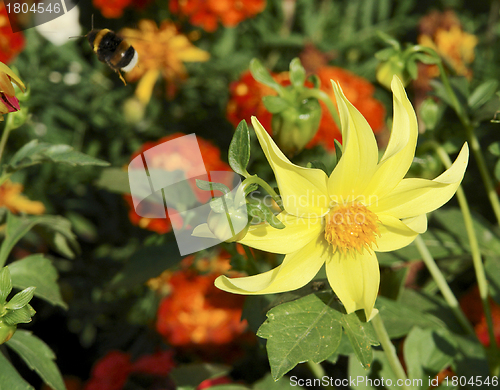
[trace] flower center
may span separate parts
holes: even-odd
[[[325,238],[332,246],[334,251],[339,250],[344,253],[355,250],[361,253],[364,248],[371,249],[373,244],[376,244],[376,237],[380,235],[378,227],[378,217],[361,203],[350,203],[338,205],[331,209],[326,217]]]

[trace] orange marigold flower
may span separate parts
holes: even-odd
[[[0,5],[0,62],[7,63],[11,61],[15,56],[21,52],[25,45],[25,40],[24,36],[21,32],[13,33],[9,20],[8,14],[3,1]]]
[[[171,294],[162,300],[157,315],[156,327],[158,332],[166,338],[171,345],[179,347],[224,345],[234,340],[244,332],[247,326],[246,321],[241,321],[242,307],[245,297],[240,295],[230,294],[218,289],[214,285],[214,281],[218,274],[199,275],[189,270],[185,270],[174,273],[170,280]]]
[[[138,24],[138,29],[124,29],[120,32],[136,50],[140,59],[140,64],[130,71],[126,76],[127,80],[133,81],[140,80],[136,90],[136,95],[143,104],[149,102],[155,83],[161,73],[167,83],[167,94],[170,98],[174,96],[178,83],[187,77],[187,72],[184,65],[185,62],[203,62],[208,60],[210,56],[208,52],[202,50],[193,45],[185,35],[180,33],[175,25],[170,21],[164,21],[158,29],[156,22],[150,20],[141,20]]]
[[[174,214],[170,219],[165,209],[166,218],[154,218],[154,216],[160,215],[164,212],[157,212],[158,208],[163,208],[163,206],[155,203],[144,201],[139,204],[141,216],[136,213],[131,195],[123,195],[130,208],[129,218],[134,225],[162,234],[171,231],[172,225],[181,227],[183,222],[179,214]],[[192,150],[188,147],[184,148],[180,148],[174,153],[167,155],[159,153],[151,158],[149,169],[162,169],[166,171],[174,171],[179,170],[184,172],[186,177],[194,177],[199,168],[193,164],[192,158]],[[213,171],[231,171],[229,165],[220,159],[220,150],[210,142],[197,136],[198,143],[205,167],[208,172]],[[131,157],[131,161],[144,152],[162,143],[184,136],[186,134],[180,133],[176,133],[154,142],[147,142]],[[194,193],[200,202],[205,202],[210,199],[211,193],[198,190],[194,179],[190,179],[189,182]],[[137,166],[136,169],[141,169],[143,166]]]
[[[6,207],[13,213],[19,213],[19,212],[36,215],[43,214],[45,211],[45,207],[42,202],[29,200],[27,197],[22,194],[23,188],[23,184],[11,182],[10,180],[6,180],[0,187],[0,207]]]
[[[132,0],[93,0],[94,7],[100,10],[102,15],[107,18],[119,18],[123,16],[124,7],[125,8],[131,4]]]
[[[334,95],[330,80],[339,81],[346,96],[368,121],[375,133],[380,132],[384,125],[385,109],[382,103],[373,97],[375,87],[365,79],[341,68],[328,66],[322,66],[317,69],[317,74],[321,81],[321,89],[327,93],[335,103]],[[230,98],[226,110],[228,120],[235,126],[243,119],[250,121],[251,116],[256,116],[266,130],[270,131],[272,114],[267,111],[262,102],[262,97],[277,94],[274,90],[255,81],[250,72],[246,71],[239,80],[230,85]],[[341,141],[341,133],[324,103],[320,102],[322,107],[322,116],[319,128],[316,134],[306,147],[311,147],[321,144],[329,150],[334,150],[334,139]],[[285,86],[290,84],[288,72],[277,74],[272,74],[273,78],[281,84]]]
[[[452,10],[441,13],[435,10],[420,20],[419,27],[421,33],[418,38],[419,44],[434,49],[457,74],[472,79],[472,70],[467,67],[474,61],[474,49],[478,42],[477,37],[463,31],[459,20]],[[436,65],[429,65],[419,64],[419,69],[418,78],[415,83],[416,88],[425,91],[430,91],[429,80],[439,75],[439,71]]]
[[[248,18],[252,17],[261,12],[265,9],[266,4],[266,0],[174,0],[169,3],[170,12],[188,17],[191,24],[198,26],[209,32],[216,31],[219,20],[225,27],[234,27],[242,21]]]

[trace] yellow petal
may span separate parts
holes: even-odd
[[[24,92],[26,88],[22,81],[20,79],[8,66],[1,62],[0,63],[0,72],[6,74],[11,77],[10,78],[12,82],[13,82]]]
[[[315,169],[305,168],[292,164],[277,146],[269,135],[256,118],[252,116],[252,124],[256,133],[261,146],[272,169],[273,169],[285,210],[289,213],[296,216],[306,218],[315,218],[325,215],[329,210],[329,199],[327,189],[327,176],[321,169]]]
[[[225,276],[219,276],[215,281],[215,285],[220,289],[232,293],[250,295],[279,293],[282,292],[295,290],[302,287],[312,280],[328,257],[331,252],[325,242],[323,237],[318,237],[298,251],[287,255],[281,265],[267,272],[249,277],[235,278],[230,279]]]
[[[420,234],[425,233],[427,229],[427,218],[426,214],[423,214],[416,217],[408,218],[403,219],[402,222],[410,228]]]
[[[419,179],[415,178],[409,179],[403,179],[390,194],[378,200],[378,202],[370,205],[370,210],[378,214],[388,214],[400,219],[418,216],[434,210],[440,207],[448,201],[455,193],[463,177],[467,166],[469,153],[467,144],[464,144],[460,153],[451,167],[437,178],[433,180]]]
[[[160,69],[149,69],[141,78],[135,90],[135,94],[138,99],[143,105],[147,105],[150,101],[153,90],[157,80],[160,73]]]
[[[408,245],[417,237],[419,233],[410,228],[410,227],[398,219],[389,215],[379,214],[378,216],[380,223],[379,230],[380,236],[376,241],[376,246],[374,249],[379,252],[385,252],[399,249]]]
[[[276,217],[286,225],[285,229],[276,229],[266,223],[250,226],[247,233],[243,239],[239,240],[240,243],[257,249],[269,252],[283,254],[295,252],[310,242],[322,232],[324,227],[323,218],[298,218],[283,211]]]
[[[380,279],[380,274],[378,262],[375,254],[364,250],[363,254],[355,253],[355,255],[342,255],[337,251],[334,255],[329,258],[326,263],[326,271],[329,282],[335,293],[343,304],[348,314],[359,309],[364,309],[367,319],[370,319],[377,313],[373,310],[379,287]]]
[[[374,194],[380,198],[391,192],[406,174],[412,162],[414,157],[418,134],[418,127],[415,112],[407,96],[402,83],[398,77],[394,76],[392,81],[393,101],[394,110],[392,132],[386,150],[366,191],[370,196]]]
[[[355,200],[352,197],[361,195],[372,178],[377,166],[378,156],[378,150],[375,138],[372,130],[366,120],[358,110],[347,100],[339,86],[332,82],[333,87],[341,120],[343,144],[343,154],[340,161],[332,173],[328,181],[328,187],[329,193],[333,200],[339,203],[344,203]]]

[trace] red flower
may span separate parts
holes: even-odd
[[[25,45],[25,40],[24,36],[21,32],[13,33],[11,28],[7,11],[7,10],[3,1],[0,5],[0,62],[7,63],[11,61],[15,56],[21,52]]]
[[[123,12],[126,7],[132,5],[136,8],[140,9],[145,7],[151,0],[93,0],[93,4],[95,8],[100,9],[103,16],[107,18],[119,18],[123,16]]]
[[[321,90],[326,91],[335,103],[334,95],[330,80],[339,81],[346,96],[367,120],[375,133],[380,132],[384,125],[385,109],[381,102],[373,97],[375,89],[371,83],[365,79],[341,68],[328,66],[322,66],[317,69],[317,74],[321,81]],[[230,98],[226,110],[228,120],[235,126],[242,120],[250,121],[251,116],[256,116],[268,132],[272,135],[271,122],[272,115],[265,108],[262,102],[262,96],[277,95],[274,90],[255,81],[249,71],[242,74],[240,79],[230,85]],[[318,131],[312,140],[307,144],[308,148],[321,144],[329,150],[334,150],[334,139],[341,141],[341,133],[325,105],[321,103],[323,113]],[[285,86],[290,84],[288,72],[277,74],[272,74],[273,78],[281,84]]]
[[[164,207],[155,203],[144,201],[139,204],[141,216],[136,213],[131,195],[125,195],[124,197],[130,208],[129,217],[132,223],[146,229],[162,234],[171,231],[172,225],[178,226],[182,226],[182,219],[177,213],[170,219],[165,209],[166,218],[156,218],[154,217],[163,214],[157,210]],[[192,150],[188,147],[183,148],[182,146],[174,153],[167,155],[161,153],[151,156],[148,169],[152,169],[156,168],[168,171],[174,171],[179,170],[184,172],[186,177],[192,177],[196,175],[199,169],[193,162],[192,155]],[[197,136],[198,143],[205,167],[207,172],[214,171],[230,171],[230,167],[220,159],[220,150],[209,142]],[[144,152],[156,146],[168,141],[184,136],[186,134],[178,133],[163,138],[155,142],[147,142],[132,156],[131,161]],[[197,189],[194,179],[190,179],[189,182],[194,193],[200,202],[205,202],[210,199],[211,193],[207,191],[203,192]],[[130,164],[134,166],[141,163],[138,160]],[[135,168],[140,169],[142,165]]]
[[[169,375],[170,371],[175,365],[173,360],[171,351],[161,351],[151,355],[146,355],[141,357],[135,362],[130,362],[130,354],[119,351],[110,351],[107,355],[97,362],[93,369],[91,378],[87,383],[84,390],[122,390],[131,373],[147,374],[164,377]]]
[[[218,346],[230,343],[246,330],[247,322],[240,321],[244,297],[227,293],[218,289],[214,285],[214,281],[218,274],[198,275],[192,271],[187,270],[174,273],[170,280],[171,294],[162,300],[158,311],[156,327],[158,332],[164,336],[171,345],[184,347],[195,346]]]
[[[263,11],[266,5],[266,0],[172,0],[169,4],[170,12],[189,17],[190,23],[200,27],[209,32],[216,31],[219,19],[225,27],[234,27],[242,21],[255,15]]]

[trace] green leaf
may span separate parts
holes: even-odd
[[[245,120],[242,120],[238,125],[236,129],[230,144],[228,154],[228,160],[231,167],[233,171],[247,178],[248,174],[246,169],[249,162],[250,154],[250,136],[248,126]]]
[[[279,113],[291,107],[290,106],[290,105],[286,100],[281,97],[277,96],[266,96],[262,98],[262,101],[265,107],[270,113],[275,114]]]
[[[485,262],[485,272],[489,283],[490,294],[497,304],[500,304],[500,258],[494,257],[490,257]]]
[[[468,98],[467,102],[470,108],[473,110],[477,109],[483,105],[491,99],[494,95],[497,89],[498,85],[497,80],[488,80],[477,87],[471,94]]]
[[[206,191],[217,191],[221,192],[225,195],[231,192],[229,188],[223,184],[221,183],[211,182],[199,179],[196,179],[196,184],[199,189]]]
[[[163,245],[143,247],[133,254],[121,271],[117,273],[110,286],[112,290],[120,288],[130,289],[138,285],[144,283],[151,278],[156,277],[165,270],[177,264],[182,258],[179,253],[177,245],[175,241],[171,241]]]
[[[45,383],[56,390],[66,390],[61,374],[59,370],[54,362],[55,356],[51,349],[41,340],[30,332],[22,330],[17,330],[13,337],[5,344],[12,349],[21,356],[21,357],[32,370],[35,370]]]
[[[12,285],[11,276],[10,272],[9,267],[3,267],[0,271],[0,305],[2,305],[6,300],[8,296],[12,290]]]
[[[78,249],[78,243],[75,236],[71,231],[71,225],[65,218],[58,216],[43,215],[41,216],[25,216],[19,217],[9,212],[7,218],[7,224],[5,232],[5,238],[0,248],[0,265],[4,264],[11,250],[24,235],[36,225],[40,225],[42,229],[41,234],[45,236],[57,251],[70,258],[74,257],[74,251]]]
[[[318,160],[315,160],[307,163],[307,168],[317,169],[321,169],[322,170],[328,175],[329,175],[327,168],[323,162]]]
[[[18,293],[9,301],[5,307],[10,310],[15,310],[19,309],[23,307],[30,302],[33,297],[34,293],[34,291],[36,287],[28,287]]]
[[[247,201],[247,214],[256,219],[257,219],[256,223],[264,222],[265,221],[270,224],[273,228],[280,229],[286,228],[285,226],[274,214],[265,203],[258,199],[248,198]]]
[[[303,298],[274,307],[267,314],[268,319],[262,324],[257,333],[258,337],[267,338],[267,348],[273,379],[277,380],[301,362],[308,361],[319,363],[329,357],[336,349],[340,342],[342,334],[342,329],[340,321],[343,314],[329,306],[336,299],[332,296],[326,305],[316,294],[311,294]]]
[[[488,151],[495,156],[500,157],[500,142],[495,142],[491,144],[490,144],[488,148]]]
[[[446,329],[421,329],[417,327],[410,332],[405,341],[403,351],[404,356],[409,378],[415,380],[422,380],[422,384],[419,388],[424,389],[428,389],[428,378],[433,377],[450,365],[457,351],[455,342],[449,335]]]
[[[1,317],[3,322],[9,325],[16,325],[20,323],[30,323],[32,318],[36,313],[34,309],[28,304],[21,308],[14,310],[9,310],[5,316]]]
[[[27,383],[19,374],[17,371],[6,358],[1,352],[0,354],[0,389],[17,390],[35,390],[32,386]]]
[[[293,388],[299,390],[303,390],[303,387],[291,382],[293,379],[285,378],[280,379],[282,380],[275,381],[272,376],[268,373],[261,379],[254,383],[252,389],[255,390],[289,390],[293,385]]]
[[[252,75],[255,80],[275,90],[280,94],[284,88],[278,83],[274,80],[269,72],[261,63],[257,58],[253,58],[250,63],[249,68]]]
[[[190,386],[195,387],[205,380],[215,378],[226,375],[230,372],[230,367],[224,365],[207,363],[196,363],[192,364],[186,364],[173,368],[170,375],[178,387],[188,387]]]
[[[469,378],[480,375],[484,378],[490,375],[488,367],[489,365],[485,349],[475,336],[466,336],[455,334],[451,334],[457,346],[457,351],[452,366],[453,371],[458,373],[462,376]]]
[[[406,280],[407,275],[409,271],[409,267],[402,267],[397,269],[388,268],[384,268],[381,273],[380,278],[380,295],[388,298],[393,300],[397,300],[400,294],[404,287]]]
[[[53,265],[51,261],[40,254],[34,254],[9,264],[11,272],[13,285],[17,288],[25,288],[29,286],[35,286],[34,295],[51,303],[67,309],[66,303],[62,299],[59,287],[57,283],[58,274],[56,269]]]
[[[306,76],[306,72],[299,58],[294,58],[290,63],[290,67],[289,65],[290,70],[289,74],[291,83],[295,87],[302,87],[304,84]]]
[[[494,171],[495,179],[500,180],[500,161],[499,159],[495,165]]]
[[[352,355],[349,360],[348,372],[351,380],[352,388],[358,390],[373,390],[386,388],[387,389],[396,388],[397,380],[398,379],[394,374],[388,362],[384,352],[380,351],[373,351],[373,361],[369,371],[367,372],[358,362]],[[383,378],[385,386],[380,386],[378,387],[372,386],[373,384],[382,383],[381,378]],[[387,383],[392,383],[392,385],[388,387]],[[378,382],[374,382],[378,379]]]
[[[114,193],[123,194],[130,194],[130,187],[128,173],[127,171],[121,168],[113,167],[102,169],[102,170],[98,180],[94,184],[98,187],[102,188]]]
[[[365,322],[361,322],[356,313],[350,313],[352,314],[342,316],[341,323],[344,329],[354,351],[355,355],[361,364],[365,369],[370,367],[373,357],[371,345],[379,345],[378,339],[371,323]]]
[[[46,143],[39,143],[38,140],[32,140],[17,151],[7,166],[8,172],[13,172],[26,167],[47,162],[64,163],[73,166],[84,166],[88,165],[105,166],[109,166],[108,162],[98,159],[74,150],[71,146],[62,144],[58,145],[54,145]]]

